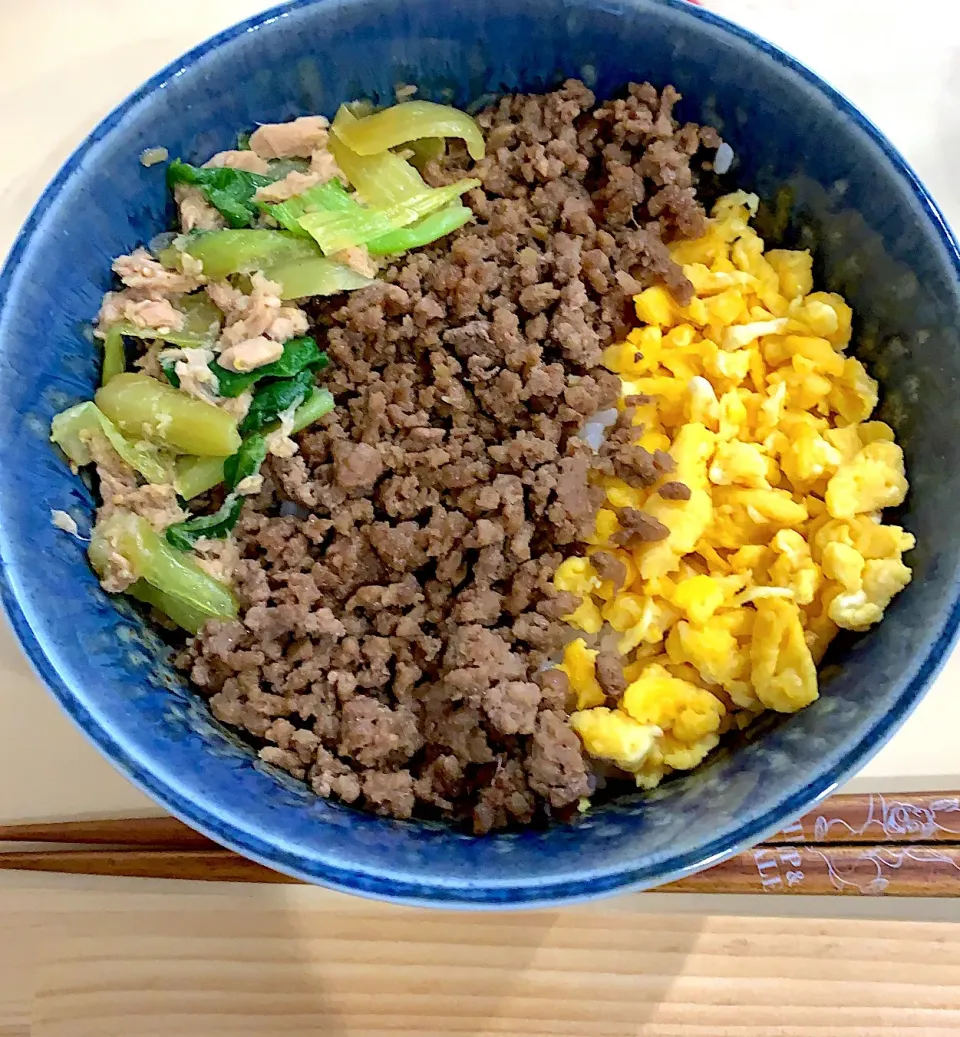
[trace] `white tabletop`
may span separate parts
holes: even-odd
[[[126,0],[0,0],[0,254],[4,253],[37,195],[81,138],[123,97],[168,61],[225,25],[269,6],[261,0]],[[707,0],[710,7],[755,29],[797,56],[843,91],[885,131],[916,168],[954,225],[960,227],[960,118],[956,102],[960,85],[960,23],[949,14],[954,0],[871,0]],[[153,804],[107,764],[73,727],[35,677],[7,629],[0,620],[0,693],[4,702],[0,735],[0,821],[141,813],[154,809]],[[955,788],[960,784],[955,732],[960,721],[960,656],[954,655],[915,715],[851,785],[854,791],[902,791]]]

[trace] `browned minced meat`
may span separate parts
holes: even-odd
[[[336,396],[336,411],[299,438],[300,454],[268,462],[263,491],[249,505],[238,527],[240,620],[208,624],[182,657],[218,719],[253,736],[264,760],[306,780],[315,791],[395,817],[444,814],[467,820],[476,832],[570,813],[593,786],[579,740],[568,724],[569,690],[564,673],[547,667],[571,632],[562,620],[579,599],[552,589],[555,567],[591,529],[602,492],[587,482],[592,468],[649,485],[671,469],[670,457],[633,447],[632,411],[626,410],[597,456],[576,435],[587,417],[616,403],[620,382],[598,366],[602,349],[627,329],[631,293],[662,280],[682,299],[692,290],[663,241],[702,232],[705,216],[695,197],[690,161],[700,146],[720,143],[714,132],[673,122],[674,90],[631,85],[628,98],[599,106],[584,85],[571,81],[553,95],[508,97],[480,115],[489,154],[474,170],[484,186],[468,195],[477,221],[433,249],[413,253],[386,270],[381,284],[317,306],[313,315],[333,363],[327,383]],[[433,185],[458,179],[469,165],[460,151],[424,174]],[[641,512],[623,513],[624,529],[649,540],[659,526]],[[611,695],[619,690],[606,656],[602,676]],[[618,583],[624,576],[608,560],[602,572]]]
[[[651,542],[665,539],[669,534],[669,529],[663,522],[656,518],[636,509],[628,507],[620,510],[618,516],[622,528],[613,537],[614,541],[624,544],[635,538],[640,541]]]
[[[615,698],[620,698],[626,687],[626,680],[623,670],[623,659],[615,650],[605,647],[601,647],[596,660],[596,674],[598,682],[606,695]]]
[[[664,483],[659,487],[658,492],[661,497],[672,500],[689,500],[691,496],[691,492],[688,486],[682,482],[674,481],[669,481]]]
[[[625,581],[627,573],[626,565],[611,553],[604,551],[597,551],[591,557],[591,562],[599,577],[603,581],[612,581],[615,590],[621,588]]]

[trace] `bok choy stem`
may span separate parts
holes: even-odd
[[[455,108],[423,100],[414,100],[397,104],[360,119],[334,124],[339,139],[354,152],[361,156],[377,155],[402,144],[424,138],[461,138],[465,141],[470,155],[477,162],[485,155],[484,138],[474,119],[466,113]]]

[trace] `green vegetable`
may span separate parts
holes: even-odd
[[[180,377],[176,372],[176,361],[166,358],[159,361],[161,369],[168,382],[175,388],[179,389],[181,385]]]
[[[266,457],[267,451],[266,437],[259,433],[254,433],[246,438],[237,453],[225,461],[223,467],[224,481],[229,491],[233,491],[244,479],[257,475]]]
[[[165,483],[171,480],[173,468],[172,458],[153,444],[140,441],[132,441],[125,438],[110,419],[92,402],[83,402],[55,416],[51,425],[51,440],[59,446],[73,463],[79,467],[89,464],[93,460],[85,434],[103,434],[123,461],[140,473],[149,483]]]
[[[219,336],[222,314],[205,292],[198,292],[182,298],[180,305],[184,318],[181,329],[161,332],[154,328],[138,326],[125,321],[112,326],[110,332],[116,331],[121,335],[168,342],[183,348],[201,348],[210,346]]]
[[[358,206],[337,178],[324,183],[317,185],[283,202],[263,205],[263,210],[273,217],[286,230],[298,236],[304,236],[306,232],[299,225],[299,218],[310,212],[324,211],[350,210]]]
[[[428,190],[428,186],[413,166],[392,152],[386,151],[377,155],[361,156],[349,148],[341,138],[340,132],[349,132],[349,127],[358,120],[345,107],[341,107],[335,119],[329,139],[329,147],[340,169],[364,201],[370,205],[384,207],[396,204]]]
[[[365,244],[414,223],[446,206],[468,190],[478,186],[480,181],[467,179],[445,187],[427,190],[400,203],[381,209],[365,209],[359,206],[355,211],[313,212],[301,217],[300,224],[317,242],[324,253],[329,254],[357,245]]]
[[[281,299],[288,300],[317,296],[329,296],[345,291],[353,291],[374,284],[375,280],[344,265],[319,255],[315,257],[272,266],[265,272],[268,277],[282,286]]]
[[[228,619],[237,616],[237,603],[228,588],[205,572],[190,558],[176,551],[141,517],[130,512],[117,511],[94,528],[89,549],[89,558],[94,569],[102,577],[110,573],[117,554],[125,560],[138,582],[144,581],[166,598],[156,597],[157,608],[164,599],[175,603],[176,615],[170,615],[175,622],[182,623],[194,634],[207,619]]]
[[[141,578],[128,588],[125,593],[135,599],[151,606],[169,618],[178,626],[192,634],[197,634],[209,617],[205,612],[186,601],[165,593],[159,590]]]
[[[419,140],[409,142],[399,148],[400,151],[410,151],[414,153],[408,161],[421,173],[428,163],[432,161],[439,161],[445,156],[446,144],[443,138],[426,137]]]
[[[185,456],[177,459],[173,483],[178,494],[186,500],[190,500],[216,486],[224,481],[226,464],[234,458],[201,457]],[[294,413],[293,433],[304,430],[334,409],[335,404],[333,396],[327,389],[315,388]],[[237,482],[247,474],[257,474],[251,470],[236,478]],[[255,438],[252,434],[244,440],[244,445]],[[269,424],[263,431],[273,430]],[[241,464],[237,461],[238,471]]]
[[[315,388],[312,392],[297,409],[295,413],[292,432],[296,433],[302,431],[334,409],[335,401],[329,390],[322,388]]]
[[[286,232],[262,229],[206,231],[179,237],[174,244],[160,253],[159,259],[167,268],[177,268],[180,252],[185,252],[202,262],[204,274],[211,280],[221,280],[233,274],[246,274],[266,269],[272,264],[296,261],[318,257],[321,252],[310,239],[298,238]]]
[[[247,132],[241,132],[237,134],[237,150],[242,151],[247,151],[251,150],[250,140],[251,134]]]
[[[95,403],[125,436],[141,436],[179,453],[225,457],[236,452],[241,444],[235,418],[222,409],[187,395],[144,374],[125,373],[116,376],[96,393]]]
[[[240,516],[244,501],[242,496],[230,494],[215,513],[196,517],[183,522],[167,527],[165,534],[169,544],[181,551],[190,551],[200,538],[215,539],[225,539],[235,526]]]
[[[310,160],[300,157],[281,158],[268,161],[269,176],[272,181],[282,180],[292,172],[307,173],[310,168]]]
[[[223,215],[230,227],[241,228],[251,226],[259,210],[253,201],[257,189],[275,181],[273,177],[230,168],[198,168],[176,159],[167,167],[167,182],[170,187],[183,183],[199,187],[211,204]]]
[[[485,151],[483,136],[474,119],[466,113],[452,107],[421,100],[416,100],[397,104],[363,118],[334,125],[339,139],[358,155],[367,156],[379,154],[404,143],[430,137],[457,137],[463,139],[472,158],[477,162],[484,157]]]
[[[370,253],[376,255],[392,255],[428,244],[462,226],[472,215],[471,211],[463,206],[449,205],[432,217],[428,216],[418,221],[410,229],[390,227],[389,215],[375,215],[378,211],[360,206],[337,179],[309,189],[285,202],[263,207],[292,234],[310,237],[309,233],[301,223],[302,217],[315,213],[340,213],[344,222],[355,228],[364,227],[373,221],[373,229],[382,228],[384,233],[368,238],[367,243]],[[270,275],[288,288],[296,288],[296,264],[288,264],[282,272],[275,268]],[[303,294],[334,294],[327,291],[308,291]],[[422,195],[429,195],[429,189],[425,188]],[[294,298],[299,297],[291,292],[287,297]],[[350,284],[349,288],[364,286]],[[339,285],[333,291],[343,290]]]
[[[298,407],[310,393],[314,386],[314,377],[312,371],[306,370],[291,378],[269,383],[257,391],[247,414],[240,426],[240,431],[244,436],[261,430],[271,423],[278,420],[281,414],[293,407]]]
[[[107,330],[103,343],[104,355],[102,365],[101,384],[104,385],[116,375],[122,373],[126,367],[126,358],[122,331],[116,326],[112,326]]]
[[[301,337],[288,340],[283,347],[283,355],[274,362],[248,372],[238,373],[227,370],[215,361],[209,366],[218,379],[220,396],[232,398],[236,397],[263,378],[288,378],[307,368],[314,371],[320,371],[328,365],[327,355],[321,352],[314,339],[310,337]]]
[[[185,456],[176,460],[173,484],[177,492],[184,500],[190,500],[223,482],[225,458]]]
[[[470,208],[456,203],[449,205],[409,226],[391,232],[368,242],[367,247],[371,255],[394,255],[427,245],[456,230],[468,222],[474,214]]]

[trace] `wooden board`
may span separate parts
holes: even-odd
[[[129,881],[96,889],[0,890],[0,1030],[2,1037],[392,1037],[755,1037],[922,1037],[960,1033],[960,925],[949,924],[647,914],[639,897],[626,897],[561,911],[499,914],[442,913],[379,905],[310,888],[212,886],[178,895]]]

